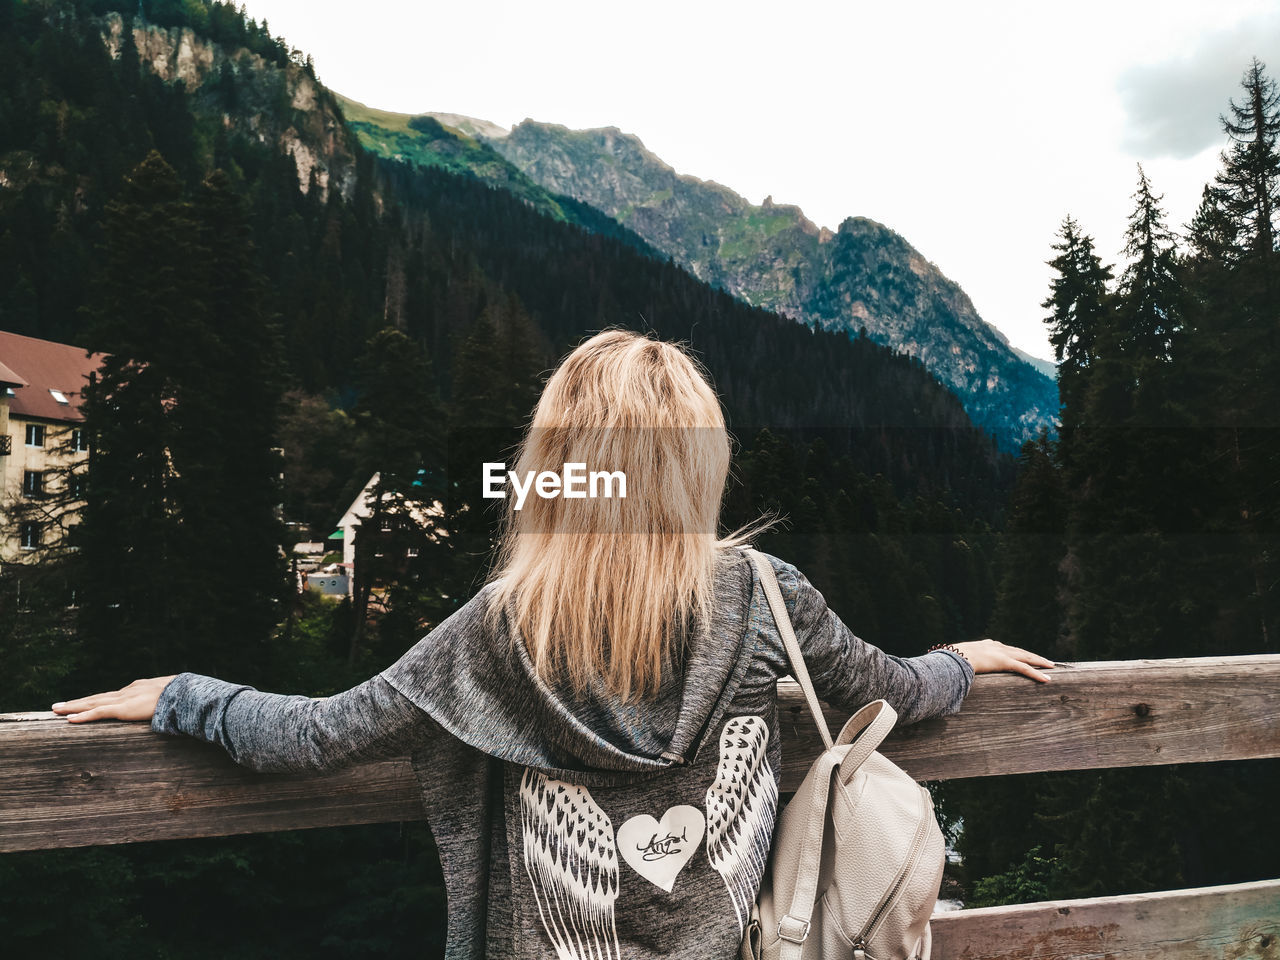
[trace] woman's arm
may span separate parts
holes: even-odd
[[[968,692],[975,672],[989,672],[1034,666],[1051,667],[1052,662],[1021,650],[1028,660],[1017,660],[1014,649],[990,640],[956,645],[964,655],[941,650],[910,658],[895,657],[857,637],[829,607],[823,596],[794,565],[779,561],[775,563],[779,584],[814,687],[820,698],[839,709],[853,710],[882,697],[894,708],[902,725],[928,718],[956,713]],[[791,674],[791,665],[780,642],[768,652],[780,674]]]
[[[121,690],[53,705],[55,712],[66,713],[72,722],[110,718],[139,720],[150,719],[153,731],[174,735],[187,735],[221,745],[236,763],[261,772],[317,772],[340,768],[365,759],[403,755],[432,727],[429,716],[399,693],[379,675],[342,693],[320,698],[259,692],[252,687],[193,673],[181,673],[170,677],[136,681]]]

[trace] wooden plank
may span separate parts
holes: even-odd
[[[881,751],[920,781],[1050,771],[1123,767],[1280,756],[1280,654],[1253,656],[1120,661],[1062,664],[1047,672],[1053,677],[1047,684],[1009,673],[979,675],[958,714],[894,729]],[[818,750],[819,738],[797,686],[790,682],[779,690],[779,707],[785,718],[784,782],[797,784]],[[828,709],[826,713],[833,735],[848,716]]]
[[[423,818],[421,800],[407,759],[378,761],[319,776],[258,773],[233,763],[221,747],[192,739],[154,735],[147,724],[101,721],[77,725],[49,713],[45,719],[0,723],[0,852],[264,832]]]
[[[1280,879],[1259,882],[1080,900],[1053,901],[934,914],[932,923],[934,960],[1013,960],[1017,958],[1048,960],[1262,960],[1280,959]]]
[[[146,724],[105,721],[76,725],[48,712],[0,715],[0,851],[132,842],[422,818],[417,788],[407,759],[361,765],[320,777],[257,773],[234,765],[220,748],[191,739],[155,735]],[[1026,772],[1280,756],[1280,655],[1246,657],[1080,664],[1056,668],[1049,685],[1006,674],[980,676],[959,714],[895,730],[883,752],[921,780]],[[784,758],[783,789],[795,789],[818,749],[819,739],[794,683],[782,682],[779,691]],[[847,718],[828,710],[833,731]]]

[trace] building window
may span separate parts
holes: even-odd
[[[68,488],[72,499],[81,500],[85,499],[86,480],[87,478],[85,473],[71,473],[68,478]]]
[[[23,486],[23,496],[29,498],[41,498],[44,494],[44,471],[24,471]]]
[[[45,439],[45,425],[32,423],[26,425],[26,446],[31,447],[43,447]]]
[[[21,524],[21,544],[22,548],[32,550],[38,548],[41,544],[41,533],[40,524],[35,521],[26,521]]]
[[[73,452],[82,452],[87,450],[84,428],[73,428],[71,432],[72,448]]]
[[[53,388],[49,388],[49,392],[56,402],[63,404],[68,404],[70,402],[62,391]]]

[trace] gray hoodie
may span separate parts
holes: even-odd
[[[721,556],[712,626],[693,641],[683,668],[667,672],[656,701],[624,707],[598,686],[582,698],[540,680],[509,616],[497,632],[484,629],[483,614],[492,583],[376,676],[343,693],[323,698],[274,694],[192,673],[181,673],[161,692],[151,729],[221,743],[235,762],[260,771],[321,771],[373,757],[410,755],[444,871],[448,902],[447,960],[491,958],[736,958],[742,929],[764,871],[778,811],[782,755],[775,680],[791,672],[779,633],[747,555],[734,549]],[[829,705],[850,712],[878,697],[890,701],[903,724],[958,711],[974,676],[965,659],[943,650],[911,658],[894,658],[855,636],[796,567],[771,556],[815,689]]]

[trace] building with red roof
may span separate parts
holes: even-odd
[[[68,522],[73,522],[88,459],[88,442],[83,428],[82,393],[91,373],[99,368],[104,355],[73,346],[0,330],[0,490],[0,562],[20,561],[60,542]]]

